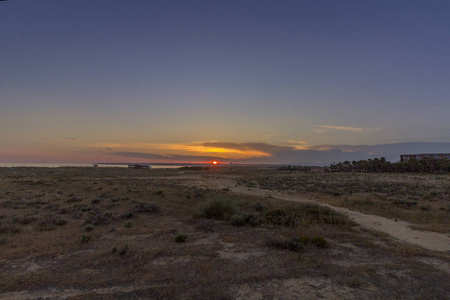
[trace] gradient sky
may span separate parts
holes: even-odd
[[[218,159],[224,162],[323,163],[353,157],[347,153],[358,153],[357,159],[386,155],[386,149],[398,143],[422,142],[421,151],[450,152],[450,17],[450,1],[382,1],[320,1],[226,1],[8,0],[0,3],[0,162],[202,162]],[[397,151],[413,152],[413,147],[406,146]]]

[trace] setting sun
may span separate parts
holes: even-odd
[[[217,165],[219,163],[217,161],[213,161],[212,163],[213,165]]]

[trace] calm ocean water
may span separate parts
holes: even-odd
[[[51,168],[62,167],[93,167],[94,164],[66,164],[62,163],[58,164],[52,163],[0,163],[0,167],[47,167]],[[179,168],[184,166],[186,165],[151,165],[153,169],[170,168]],[[125,164],[98,164],[98,167],[119,167],[126,168],[129,166]]]

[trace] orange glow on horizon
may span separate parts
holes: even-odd
[[[194,152],[197,154],[210,154],[208,153],[220,154],[223,156],[237,158],[262,157],[271,156],[270,154],[259,150],[249,149],[244,150],[228,148],[212,147],[195,144],[174,144],[160,143],[162,144],[154,143],[100,143],[96,144],[90,144],[87,146],[98,148],[109,148],[122,151],[130,151],[132,152],[145,150],[146,151],[151,151],[160,150],[156,152],[161,155],[170,153],[173,154],[183,155],[187,152]]]
[[[213,165],[217,165],[219,163],[217,161],[213,161],[212,163]]]

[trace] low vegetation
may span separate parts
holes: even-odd
[[[379,299],[414,298],[445,299],[448,295],[445,265],[450,264],[449,254],[435,252],[393,241],[387,236],[358,227],[349,218],[330,209],[316,204],[282,201],[276,198],[276,193],[302,193],[308,197],[367,211],[385,210],[410,212],[425,216],[448,217],[448,177],[428,175],[416,180],[416,175],[382,174],[350,174],[342,173],[320,174],[262,168],[238,168],[215,167],[207,170],[151,170],[104,168],[0,168],[0,298],[19,298],[26,294],[28,298],[89,298],[222,299],[249,298],[263,295],[267,298],[296,298],[301,293],[326,298],[330,289],[337,298]],[[231,179],[235,188],[262,188],[266,196],[250,196],[232,192],[233,186],[216,188],[209,179]],[[437,225],[444,221],[432,221]]]
[[[182,233],[178,233],[175,237],[175,242],[180,243],[182,243],[186,241],[188,236],[186,234]]]
[[[410,174],[350,173],[297,173],[274,172],[269,174],[254,175],[239,178],[238,183],[242,186],[251,186],[269,191],[282,192],[293,192],[308,196],[313,199],[320,199],[334,205],[348,208],[363,212],[411,222],[416,224],[424,229],[440,232],[450,232],[450,182],[449,174]]]
[[[354,161],[345,161],[330,165],[329,170],[337,172],[357,172],[374,173],[374,172],[383,173],[446,173],[450,172],[450,160],[446,159],[438,159],[426,157],[422,159],[418,159],[412,158],[406,161],[392,163],[388,161],[383,157],[373,159]]]
[[[269,246],[296,252],[304,252],[308,245],[312,245],[320,249],[324,249],[329,247],[328,243],[324,237],[317,235],[313,237],[303,236],[294,237],[289,239],[270,239],[265,243]]]
[[[204,218],[220,220],[229,219],[233,215],[236,210],[234,203],[228,199],[212,199],[200,205],[198,212],[198,216]]]

